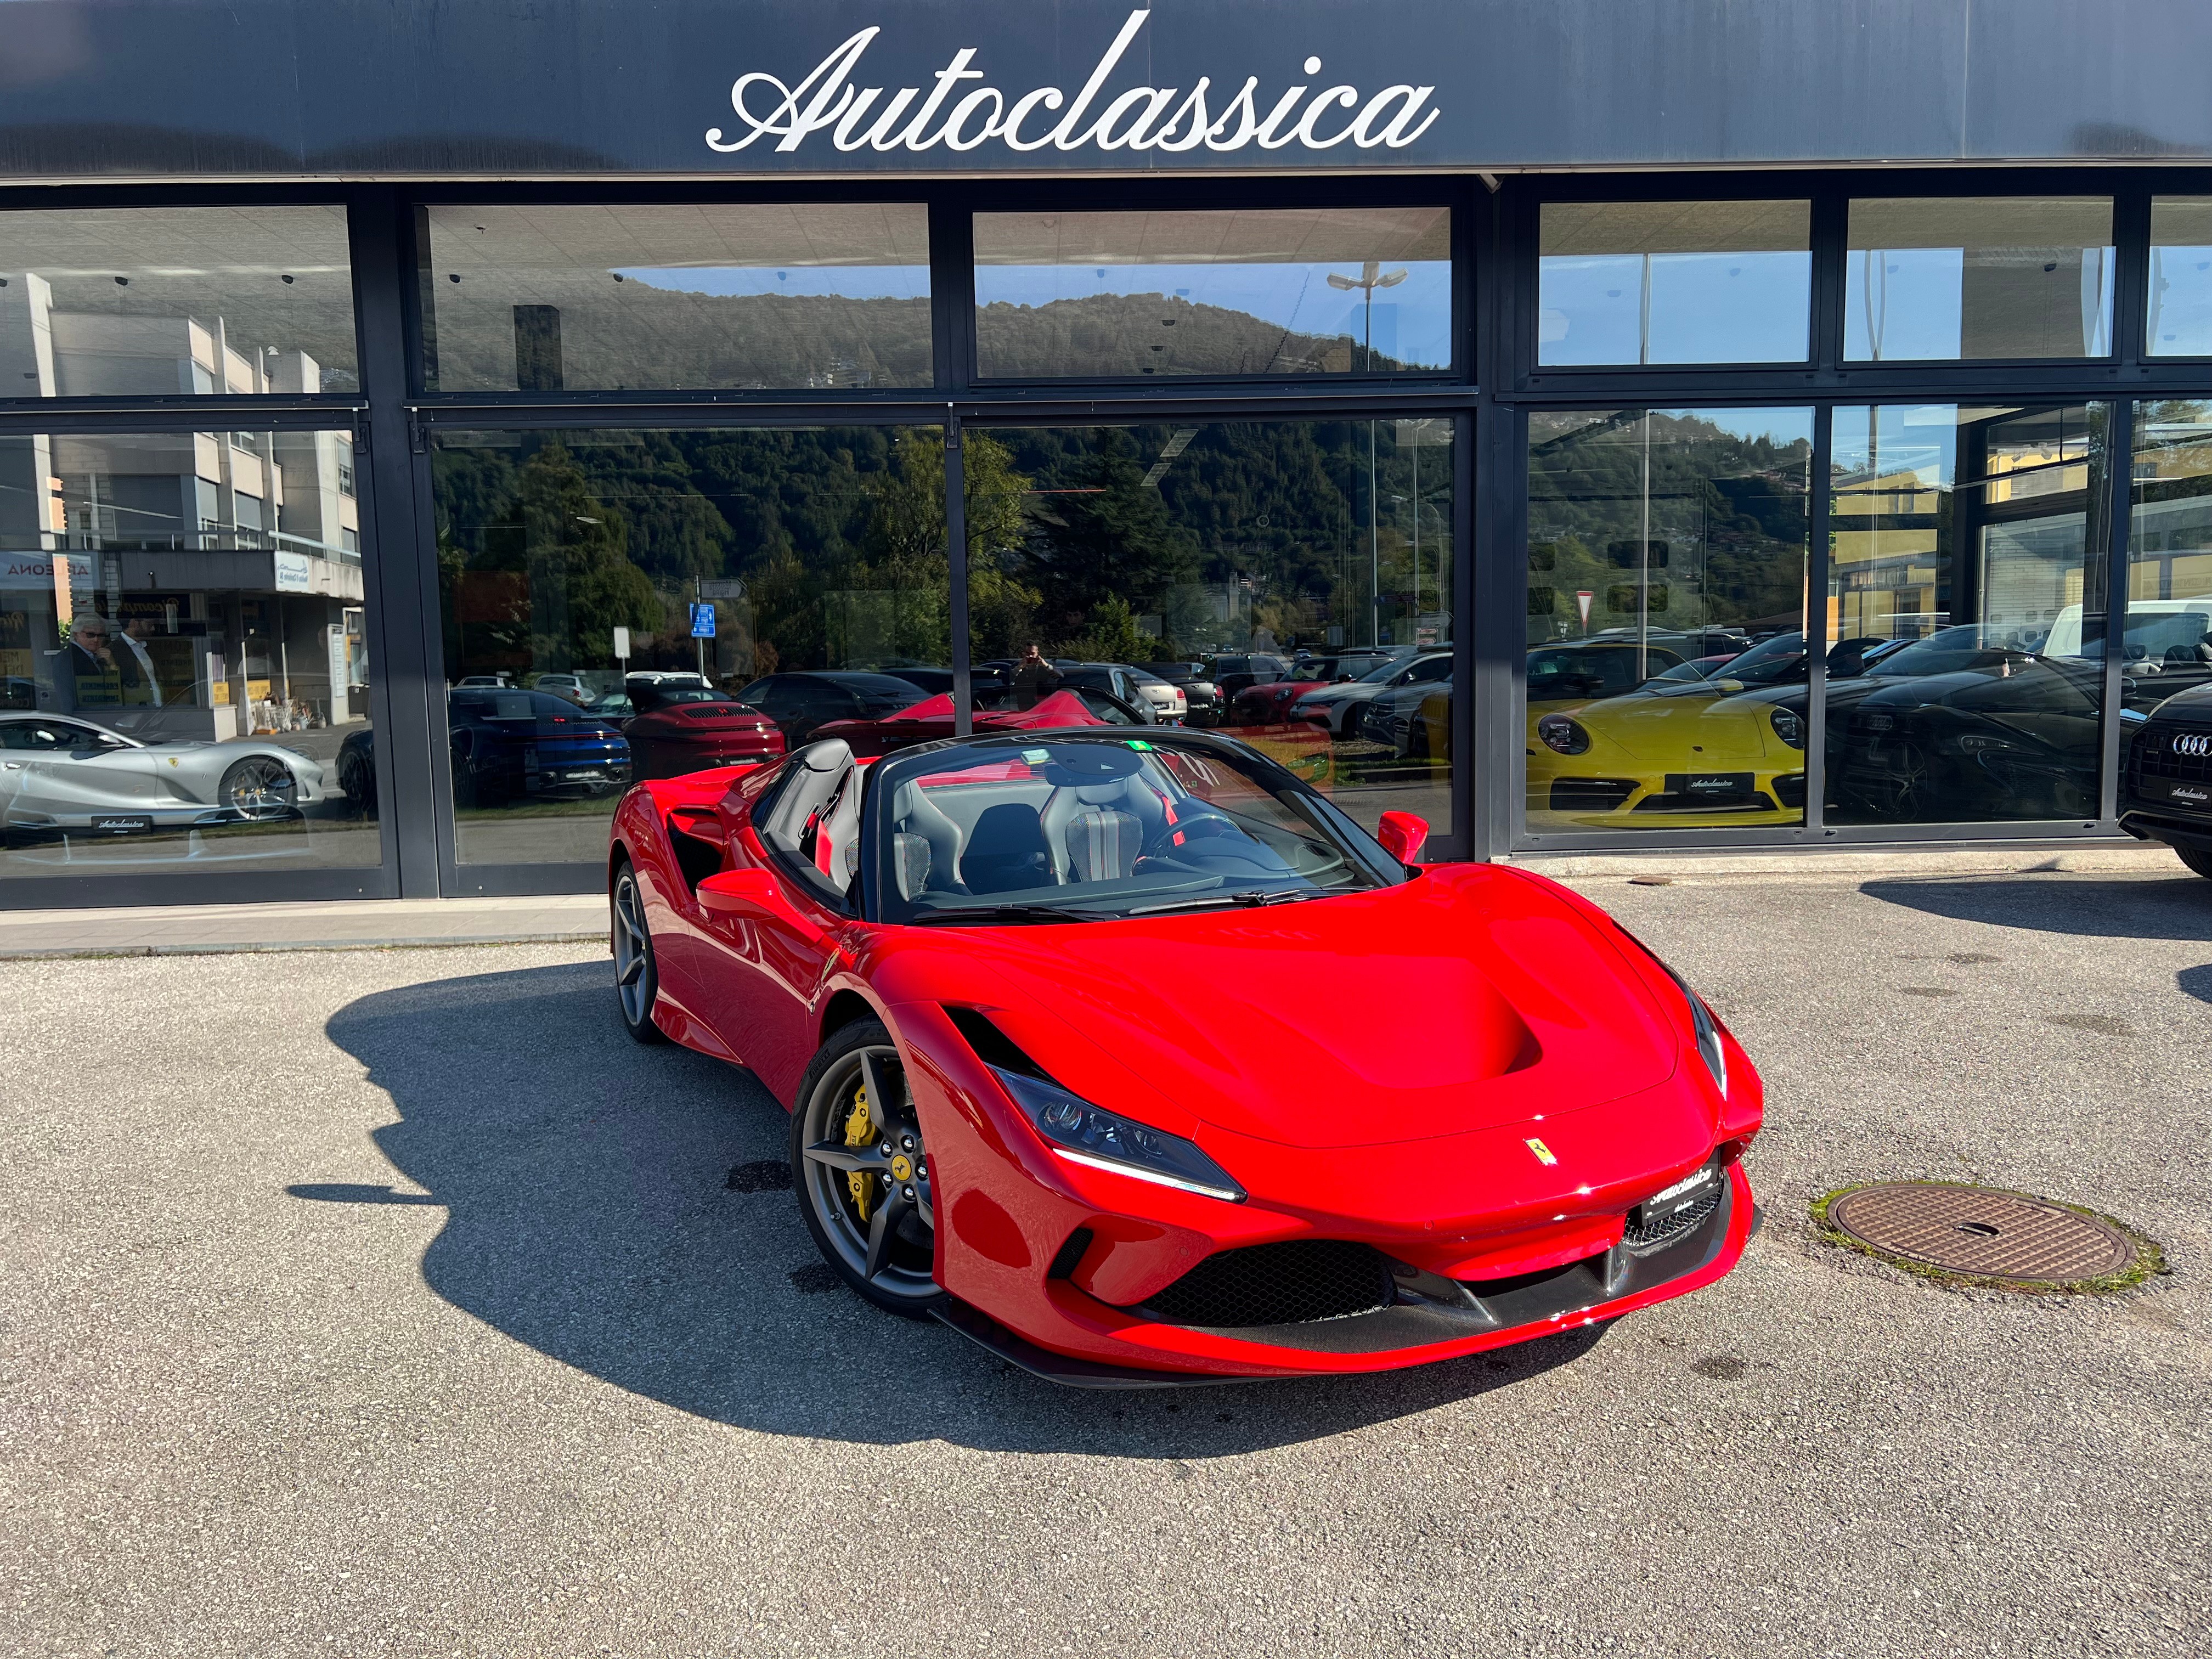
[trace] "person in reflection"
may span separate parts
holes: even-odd
[[[92,613],[76,619],[70,632],[68,644],[62,654],[72,681],[72,703],[76,708],[114,707],[121,702],[122,676],[110,643],[110,624],[105,617]]]
[[[159,708],[163,705],[153,659],[144,641],[153,632],[153,623],[143,615],[125,619],[118,642],[124,649],[112,653],[121,679],[122,702]]]
[[[1043,656],[1039,644],[1033,642],[1027,646],[1014,671],[1013,684],[1018,708],[1023,710],[1033,709],[1039,702],[1059,687],[1061,677]]]

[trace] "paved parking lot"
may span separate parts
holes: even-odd
[[[731,1189],[732,1169],[781,1153],[782,1115],[744,1075],[678,1051],[635,1049],[616,1027],[604,956],[582,945],[0,964],[0,1634],[6,1655],[1133,1654],[2200,1655],[2209,1638],[2207,1297],[2212,884],[2189,877],[2051,876],[1583,884],[1707,992],[1767,1072],[1771,1126],[1750,1160],[1770,1220],[1741,1269],[1717,1287],[1613,1326],[1419,1373],[1139,1396],[1069,1394],[1007,1371],[951,1332],[888,1319],[818,1280],[789,1194]],[[1985,1180],[2096,1206],[2161,1237],[2177,1272],[2134,1296],[2082,1302],[1940,1291],[1814,1243],[1806,1205],[1834,1184],[1897,1174]],[[1407,987],[1408,1030],[1437,1016]]]

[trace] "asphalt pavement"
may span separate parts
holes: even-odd
[[[0,1654],[50,1656],[1237,1655],[2201,1656],[2212,1644],[2207,1170],[2212,883],[2160,874],[2045,874],[1874,879],[1727,878],[1581,883],[1706,992],[1766,1072],[1771,1124],[1747,1161],[1769,1218],[1741,1267],[1720,1285],[1610,1326],[1417,1372],[1148,1395],[1069,1393],[1009,1370],[948,1329],[904,1323],[824,1287],[791,1195],[755,1178],[783,1150],[783,1115],[742,1072],[622,1035],[603,952],[589,944],[0,963]],[[1814,1242],[1807,1206],[1838,1183],[1911,1175],[1990,1181],[2095,1206],[2160,1237],[2175,1273],[2118,1298],[2058,1299],[1942,1290]],[[1377,1018],[1436,1020],[1414,987],[1374,988]]]

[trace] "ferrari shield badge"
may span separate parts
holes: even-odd
[[[1547,1166],[1554,1165],[1558,1161],[1557,1157],[1540,1138],[1528,1138],[1524,1143],[1541,1164]]]

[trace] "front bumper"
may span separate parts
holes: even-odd
[[[1613,1103],[1547,1114],[1541,1133],[1553,1160],[1542,1165],[1524,1144],[1527,1124],[1504,1124],[1411,1143],[1308,1151],[1214,1133],[1206,1144],[1252,1194],[1235,1205],[1068,1164],[1043,1146],[934,1006],[907,1003],[895,1011],[941,1189],[958,1194],[939,1218],[936,1279],[969,1310],[948,1320],[1014,1363],[1065,1381],[1131,1372],[1234,1378],[1352,1373],[1428,1364],[1612,1318],[1711,1283],[1735,1265],[1750,1231],[1753,1195],[1739,1164],[1723,1159],[1723,1189],[1691,1239],[1669,1237],[1656,1254],[1624,1245],[1624,1223],[1632,1210],[1757,1129],[1757,1083],[1747,1063],[1740,1106],[1717,1121],[1709,1084],[1681,1073]],[[1283,1244],[1345,1246],[1387,1262],[1392,1284],[1341,1317],[1294,1314],[1291,1324],[1176,1323],[1162,1295],[1215,1255]]]
[[[1559,1267],[1498,1282],[1478,1292],[1398,1263],[1399,1295],[1392,1304],[1365,1313],[1287,1326],[1234,1328],[1159,1326],[1160,1330],[1194,1330],[1246,1352],[1211,1356],[1223,1360],[1263,1359],[1273,1362],[1266,1370],[1179,1370],[1196,1356],[1170,1352],[1145,1355],[1147,1364],[1062,1353],[1030,1340],[970,1304],[954,1299],[938,1317],[1003,1359],[1046,1380],[1079,1389],[1130,1389],[1206,1385],[1410,1366],[1442,1361],[1606,1322],[1711,1283],[1732,1267],[1763,1221],[1741,1166],[1730,1167],[1719,1205],[1698,1227],[1663,1249],[1638,1256],[1622,1243]],[[1081,1308],[1069,1308],[1071,1317],[1093,1324]],[[1312,1363],[1324,1354],[1340,1363]]]

